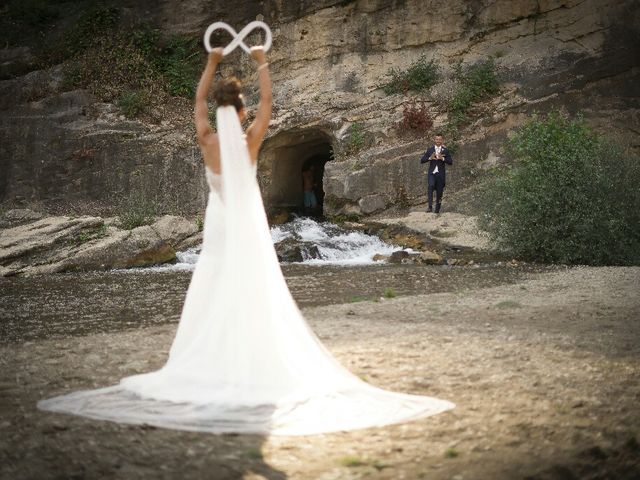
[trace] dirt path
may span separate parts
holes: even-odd
[[[113,384],[123,376],[162,366],[176,326],[170,325],[125,332],[3,346],[0,350],[0,470],[2,478],[57,478],[360,479],[591,479],[600,478],[631,479],[640,477],[640,295],[640,268],[577,268],[542,274],[509,286],[304,309],[313,328],[338,359],[361,377],[384,388],[445,398],[458,404],[451,412],[397,426],[298,438],[196,434],[102,422],[36,411],[36,400],[72,390]]]

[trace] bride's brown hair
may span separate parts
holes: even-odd
[[[241,82],[235,77],[230,77],[230,78],[218,80],[215,85],[213,91],[213,95],[216,102],[219,107],[224,106],[234,106],[238,112],[245,107],[241,94]]]

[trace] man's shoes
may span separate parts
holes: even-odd
[[[441,205],[439,204],[437,204],[435,210],[436,215],[438,213],[440,213]]]
[[[433,212],[432,207],[428,207],[426,211],[426,213],[431,213]]]

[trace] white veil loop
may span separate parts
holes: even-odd
[[[38,408],[120,422],[215,433],[235,432],[280,435],[303,435],[387,425],[439,413],[454,407],[450,402],[429,397],[390,392],[365,383],[342,367],[323,346],[308,326],[291,295],[281,271],[273,245],[253,165],[235,108],[227,106],[216,109],[221,161],[221,187],[218,193],[211,191],[205,218],[202,250],[190,283],[177,332],[166,365],[158,371],[123,378],[117,386],[77,392],[41,401]]]

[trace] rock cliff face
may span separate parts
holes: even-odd
[[[493,57],[501,84],[500,93],[476,107],[461,130],[453,167],[448,170],[448,197],[457,198],[475,181],[476,171],[506,161],[500,148],[508,132],[534,113],[560,108],[572,114],[580,113],[599,130],[612,133],[638,150],[640,2],[616,0],[457,0],[261,1],[239,1],[229,10],[226,2],[165,0],[158,2],[114,2],[133,16],[145,16],[167,34],[178,32],[200,36],[209,22],[223,18],[238,29],[250,20],[263,19],[273,28],[274,42],[269,57],[274,86],[274,119],[260,157],[259,178],[267,207],[295,206],[301,199],[301,170],[305,162],[317,165],[317,180],[324,194],[324,213],[372,214],[392,208],[405,208],[425,201],[424,170],[418,161],[432,134],[446,125],[455,63],[469,64]],[[49,209],[108,209],[139,191],[155,198],[161,209],[189,213],[203,210],[206,186],[190,119],[190,101],[177,101],[167,106],[181,115],[158,112],[156,122],[125,120],[117,106],[98,102],[86,91],[62,92],[60,67],[6,79],[1,82],[0,200],[9,205],[40,205]],[[385,94],[378,86],[390,68],[405,69],[422,56],[440,65],[440,82],[421,94]],[[396,129],[404,107],[417,100],[424,101],[434,124],[429,133],[416,136]],[[224,73],[240,73],[247,81],[248,106],[256,105],[255,77],[250,62],[235,51],[224,65]],[[19,71],[15,62],[26,62],[31,52],[23,48],[16,57],[16,49],[4,49],[2,72]],[[360,128],[358,148],[353,148],[353,124]]]

